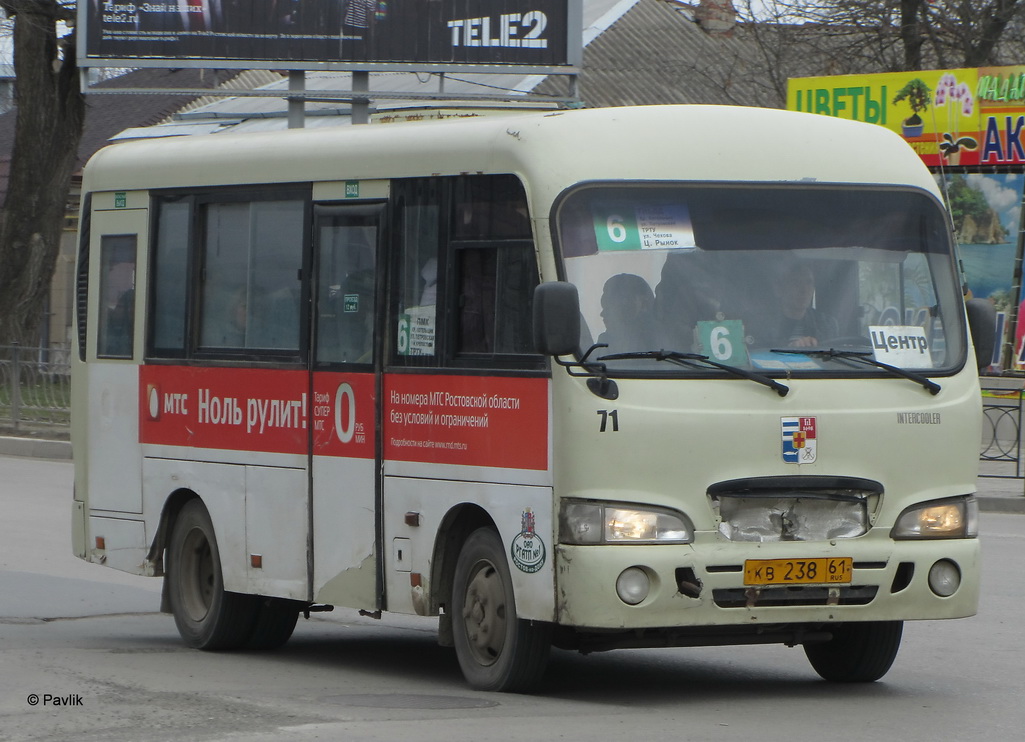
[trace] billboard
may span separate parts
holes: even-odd
[[[1005,66],[803,78],[789,79],[786,108],[879,124],[899,133],[930,167],[993,165],[1025,165],[1025,66]]]
[[[581,0],[154,0],[81,0],[78,7],[79,34],[86,41],[78,55],[80,66],[151,66],[173,60],[174,66],[239,67],[286,69],[402,69],[487,67],[496,65],[555,71],[580,64],[582,44]]]

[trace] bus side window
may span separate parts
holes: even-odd
[[[252,229],[249,280],[250,301],[254,325],[249,335],[247,347],[264,349],[298,351],[300,344],[301,271],[303,258],[305,207],[301,201],[253,201],[250,223]]]
[[[300,201],[254,201],[239,203],[213,203],[206,206],[200,325],[200,346],[204,348],[281,350],[296,351],[299,347],[300,272],[302,259],[304,204]]]
[[[137,235],[106,235],[101,238],[100,253],[101,264],[99,326],[97,356],[105,358],[132,358],[134,350],[135,285],[137,242]]]
[[[186,331],[188,274],[189,228],[191,216],[191,204],[187,201],[167,201],[159,203],[156,210],[157,226],[150,287],[152,306],[152,347],[158,354],[175,356],[184,354],[186,346]]]
[[[203,264],[201,323],[199,345],[206,348],[243,348],[249,317],[247,276],[248,240],[248,203],[210,204],[205,208],[205,224]]]
[[[459,305],[458,337],[455,351],[459,354],[532,354],[531,315],[531,302],[534,288],[539,282],[531,243],[507,243],[494,247],[469,247],[456,250]]]
[[[538,277],[525,192],[517,176],[508,174],[488,176],[462,176],[454,183],[451,255],[454,261],[457,307],[456,337],[453,350],[456,355],[500,355],[533,353],[531,329],[531,299]]]
[[[399,262],[396,279],[397,311],[394,344],[396,355],[407,365],[434,365],[438,352],[438,292],[441,273],[439,263],[440,223],[440,196],[437,180],[425,179],[400,183],[401,195],[397,212],[398,220],[397,238]]]
[[[456,180],[454,192],[454,213],[451,227],[453,240],[466,241],[520,239],[531,239],[531,232],[527,205],[523,186],[514,175],[489,175],[485,176],[464,176]]]
[[[533,356],[531,313],[532,292],[539,281],[525,191],[517,176],[505,174],[413,179],[394,182],[397,221],[395,231],[397,263],[392,286],[395,332],[393,361],[406,366],[467,365],[493,364],[489,356]],[[515,366],[524,365],[524,359],[505,359]],[[525,362],[533,366],[536,357]]]

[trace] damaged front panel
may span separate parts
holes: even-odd
[[[871,527],[882,493],[882,486],[872,481],[811,477],[806,478],[771,477],[720,483],[708,489],[719,522],[718,531],[730,541],[767,543],[789,541],[824,541],[862,536]]]

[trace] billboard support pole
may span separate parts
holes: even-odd
[[[287,98],[288,104],[287,113],[289,129],[298,128],[304,128],[305,110],[305,98],[301,95],[293,96]],[[288,89],[290,93],[301,93],[305,91],[305,72],[301,70],[290,70],[288,77]]]
[[[369,93],[369,71],[352,71],[352,91],[354,95],[352,100],[351,117],[352,124],[365,124],[369,123],[369,99],[365,97],[355,97],[357,93]]]

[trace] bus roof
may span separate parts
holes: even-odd
[[[85,170],[84,191],[136,190],[269,183],[336,181],[482,173],[516,173],[526,178],[534,199],[550,199],[574,183],[598,180],[800,182],[910,184],[936,193],[935,181],[914,151],[896,134],[881,126],[798,112],[731,106],[672,105],[578,110],[414,123],[339,127],[248,134],[191,136],[126,142],[104,148],[91,159]]]

